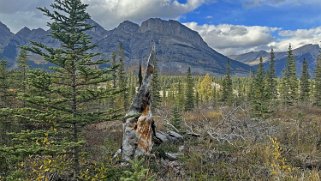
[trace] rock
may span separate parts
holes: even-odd
[[[129,68],[138,68],[139,61],[148,57],[152,41],[156,42],[157,50],[156,48],[159,68],[162,73],[170,73],[181,74],[186,72],[189,66],[193,72],[198,73],[225,74],[227,62],[230,61],[232,73],[245,74],[249,72],[250,66],[233,60],[217,52],[208,46],[199,34],[180,23],[172,20],[167,21],[156,18],[152,18],[145,21],[140,25],[127,21],[122,22],[119,26],[109,31],[106,30],[93,20],[88,20],[88,23],[96,27],[87,32],[92,38],[92,42],[97,45],[93,52],[102,52],[101,58],[105,58],[110,59],[113,52],[117,51],[120,43],[122,43],[125,51],[126,66]],[[18,48],[23,45],[27,45],[30,40],[43,43],[52,47],[56,47],[60,44],[54,40],[49,36],[50,30],[46,31],[42,29],[37,29],[31,30],[27,28],[23,28],[20,32],[15,35],[9,33],[7,28],[2,28],[9,34],[1,41],[1,24],[0,26],[0,49],[3,43],[3,50],[0,54],[8,60],[11,66],[15,64],[15,60],[18,54]],[[31,67],[38,67],[37,61],[31,65]],[[32,57],[31,55],[30,60],[40,59],[38,57]]]

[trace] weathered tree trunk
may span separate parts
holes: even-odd
[[[153,141],[152,139],[154,134],[154,124],[151,111],[151,101],[150,86],[152,79],[154,68],[150,60],[154,58],[155,54],[155,48],[153,48],[149,57],[145,76],[143,82],[130,107],[130,108],[125,117],[123,125],[122,155],[122,159],[125,161],[128,161],[137,156],[150,154],[153,145]]]

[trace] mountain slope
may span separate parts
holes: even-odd
[[[293,52],[296,60],[297,74],[300,75],[302,70],[302,64],[304,59],[306,59],[309,65],[309,71],[310,75],[313,75],[317,57],[320,53],[321,49],[320,49],[319,45],[315,45],[310,44],[294,49]],[[260,59],[261,55],[264,61],[264,65],[265,69],[268,69],[268,67],[270,56],[268,52],[264,51],[261,51],[257,52],[251,52],[239,55],[233,56],[230,58],[234,58],[239,61],[245,63],[254,67],[255,68],[259,62],[259,57]],[[287,59],[287,52],[275,52],[275,56],[276,64],[275,62],[276,72],[278,76],[282,76],[282,72],[286,65]]]
[[[137,67],[139,61],[147,58],[151,47],[154,42],[156,43],[157,56],[159,61],[159,67],[163,73],[185,73],[187,69],[190,65],[195,73],[207,73],[220,74],[225,73],[227,62],[230,61],[232,72],[239,74],[245,74],[250,70],[250,66],[233,60],[215,51],[208,46],[197,32],[190,29],[178,22],[173,20],[165,21],[158,18],[153,18],[143,22],[141,25],[139,25],[126,20],[114,29],[108,31],[92,20],[87,21],[96,28],[91,29],[88,33],[92,38],[93,43],[98,44],[94,51],[103,53],[101,58],[111,58],[112,52],[117,51],[120,43],[122,44],[125,50],[126,62],[126,66],[130,68]],[[58,42],[54,41],[49,35],[51,30],[46,31],[42,29],[36,29],[32,30],[24,28],[13,36],[4,48],[2,54],[6,59],[10,60],[10,65],[14,65],[16,57],[18,53],[18,48],[23,45],[27,45],[30,40],[40,42],[50,46],[57,46]],[[37,60],[36,63],[41,65],[41,60]],[[38,56],[34,59],[40,59]]]
[[[0,53],[4,47],[7,46],[7,45],[9,41],[14,35],[14,34],[10,32],[9,28],[7,26],[0,22]]]

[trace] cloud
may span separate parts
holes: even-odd
[[[308,44],[319,44],[320,46],[321,34],[321,26],[318,27],[309,29],[285,30],[282,30],[278,32],[279,38],[279,39],[280,40],[271,42],[268,46],[271,46],[276,47],[277,50],[282,51],[286,51],[288,47],[289,43],[290,44],[295,48]]]
[[[211,25],[207,24],[203,25],[199,25],[195,22],[184,23],[186,26],[198,32],[208,44],[212,48],[226,55],[235,55],[253,51],[265,50],[268,51],[272,47],[277,51],[287,51],[289,44],[291,44],[293,48],[297,48],[307,44],[320,44],[321,38],[321,26],[314,28],[308,29],[286,30],[279,28],[274,27],[258,26],[228,25],[230,24],[216,25]]]
[[[274,41],[274,36],[273,38],[272,33],[280,29],[277,28],[266,27],[260,26],[254,26],[232,25],[227,24],[217,25],[209,25],[207,24],[203,25],[199,25],[195,22],[191,22],[189,23],[185,23],[186,26],[198,32],[209,45],[210,46],[215,49],[222,53],[227,55],[243,53],[249,51],[253,51],[267,48],[268,44]]]
[[[92,18],[102,25],[104,28],[110,29],[115,27],[124,20],[130,20],[136,22],[140,22],[152,17],[158,17],[166,19],[177,19],[181,16],[196,9],[205,3],[215,1],[213,0],[188,0],[184,3],[181,3],[177,0],[82,0],[84,3],[89,4],[88,11]],[[13,32],[16,32],[26,25],[31,28],[37,28],[39,27],[46,28],[46,22],[47,20],[37,8],[38,7],[48,7],[54,0],[0,0],[0,21],[8,25]]]
[[[199,7],[203,4],[209,1],[205,0],[187,0],[186,3],[181,3],[176,0],[127,0],[83,0],[84,2],[89,4],[88,11],[92,16],[94,20],[98,21],[101,24],[108,29],[109,28],[113,28],[121,22],[125,20],[130,20],[136,22],[140,22],[148,18],[153,17],[158,17],[166,19],[176,19],[185,14],[194,10]]]
[[[40,11],[35,8],[40,7],[49,6],[51,2],[51,0],[13,0],[15,1],[9,0],[0,0],[0,21],[5,24],[8,25],[11,30],[11,31],[16,32],[22,28],[22,27],[27,26],[31,28],[37,28],[41,27],[45,28],[47,19],[44,17]]]

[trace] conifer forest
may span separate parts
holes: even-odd
[[[319,50],[314,64],[303,56],[299,60],[290,41],[284,54],[284,67],[279,71],[279,54],[271,47],[265,56],[258,56],[256,66],[241,65],[234,60],[227,58],[220,62],[220,69],[202,72],[195,62],[182,67],[182,71],[175,70],[169,73],[171,57],[176,49],[164,49],[161,44],[164,40],[147,32],[146,38],[152,38],[149,42],[133,48],[146,53],[138,61],[128,64],[134,51],[129,51],[128,42],[130,38],[118,38],[110,56],[105,56],[90,33],[98,28],[89,21],[91,17],[87,10],[90,6],[79,0],[53,0],[50,6],[37,8],[45,17],[51,42],[55,42],[53,47],[49,42],[31,40],[18,47],[14,65],[4,55],[0,57],[0,181],[103,181],[108,180],[137,181],[232,180],[279,180],[316,181],[321,180],[321,55]],[[35,66],[32,61],[41,59],[47,66]],[[164,59],[162,55],[167,51],[172,53]],[[115,31],[107,35],[115,37],[119,36]]]

